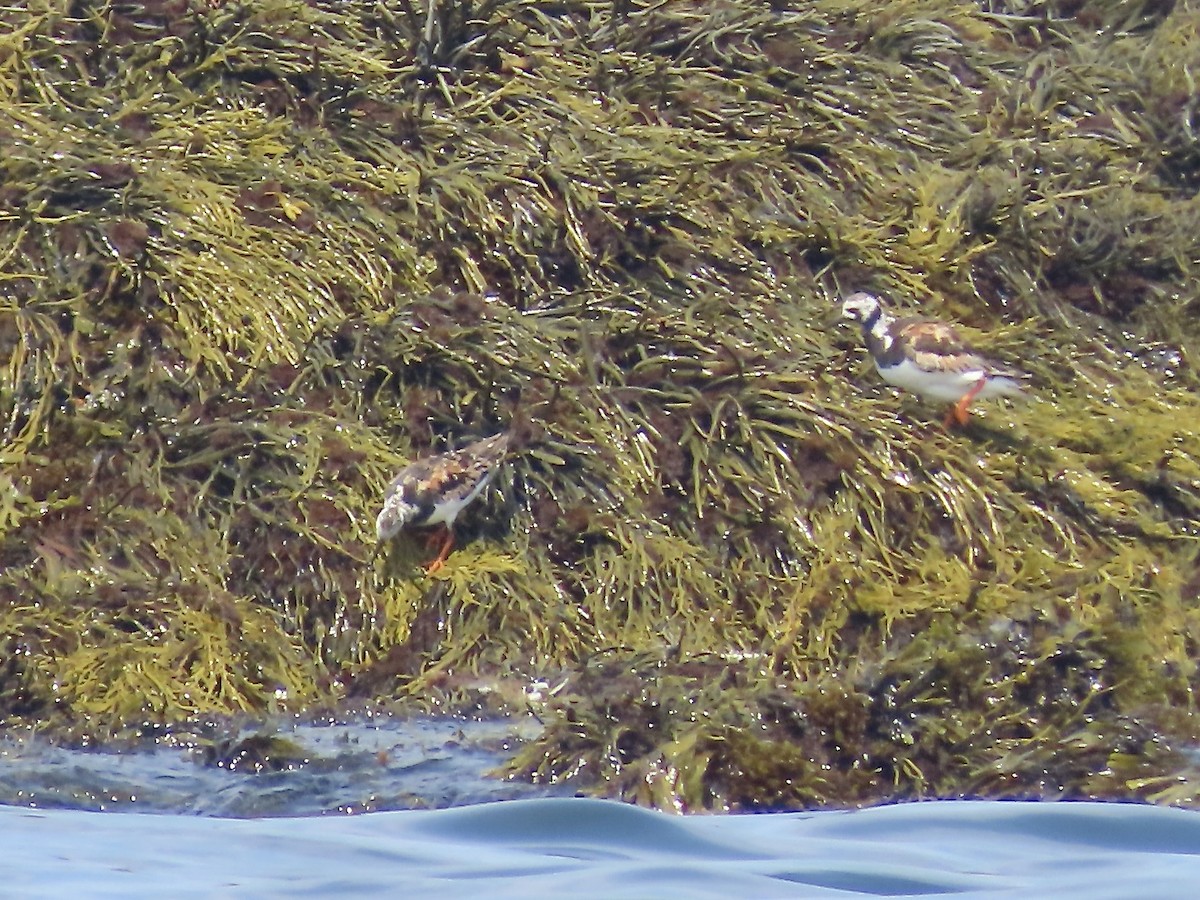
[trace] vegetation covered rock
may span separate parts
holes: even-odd
[[[1195,741],[1200,533],[1200,123],[1193,83],[1200,15],[1181,3],[600,2],[92,2],[0,10],[0,635],[0,707],[7,721],[106,731],[208,713],[307,709],[352,698],[402,698],[427,707],[532,706],[547,728],[513,760],[512,771],[671,808],[777,808],[932,795],[1117,796],[1195,803],[1198,782],[1181,747]],[[963,432],[945,432],[939,412],[881,386],[853,330],[837,322],[838,293],[861,286],[964,325],[995,355],[1034,376],[1032,403],[987,406]],[[462,517],[459,547],[436,577],[422,574],[418,540],[375,550],[374,521],[387,480],[405,461],[515,424],[519,447],[487,501]]]

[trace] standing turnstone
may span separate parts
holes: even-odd
[[[861,322],[867,348],[882,378],[889,383],[931,399],[953,403],[945,419],[946,426],[966,424],[969,404],[975,399],[999,396],[1021,396],[1025,390],[1019,382],[1027,376],[1003,368],[976,353],[949,324],[926,318],[894,318],[884,310],[879,298],[867,292],[855,292],[843,300],[842,316]]]
[[[441,547],[436,558],[427,565],[427,572],[436,572],[442,567],[454,543],[453,524],[458,514],[479,495],[493,477],[508,448],[510,434],[504,433],[469,444],[458,450],[421,459],[409,465],[396,476],[386,491],[383,508],[377,519],[377,536],[380,541],[388,539],[403,529],[441,526],[430,535],[428,545],[431,549],[441,539]]]

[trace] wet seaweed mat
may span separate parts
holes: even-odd
[[[907,3],[539,3],[165,2],[38,4],[0,12],[0,538],[0,708],[6,721],[89,738],[200,714],[307,710],[375,697],[433,710],[533,708],[546,730],[511,762],[512,773],[677,809],[775,808],[930,795],[1118,796],[1195,803],[1196,657],[1200,589],[1199,152],[1191,67],[1200,47],[1200,17],[1184,3]],[[942,430],[938,412],[879,383],[855,331],[839,323],[838,298],[859,287],[889,296],[895,308],[961,322],[966,338],[1032,377],[1029,404],[989,404],[958,434]],[[513,426],[513,452],[488,492],[456,522],[457,549],[430,575],[419,542],[399,538],[376,556],[374,525],[388,480],[407,463]]]

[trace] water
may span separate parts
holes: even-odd
[[[613,802],[545,795],[563,790],[500,781],[486,773],[508,755],[524,726],[519,721],[475,722],[441,719],[291,727],[285,731],[309,760],[297,769],[258,773],[212,765],[213,755],[173,746],[122,755],[68,751],[26,740],[0,743],[0,804],[0,897],[263,897],[326,896],[656,898],[955,896],[966,898],[1189,898],[1200,895],[1200,812],[1137,805],[1097,803],[927,802],[854,811],[679,818]],[[457,805],[453,808],[417,810],[400,807]]]
[[[952,894],[961,897],[1192,898],[1200,884],[1200,813],[1120,804],[1076,803],[932,802],[845,812],[678,818],[608,801],[558,798],[497,802],[446,810],[375,813],[349,817],[276,818],[255,820],[0,807],[6,874],[2,892],[9,896],[188,897],[370,896],[527,898],[778,897],[921,896]]]
[[[0,741],[0,804],[109,811],[175,812],[228,817],[290,816],[456,806],[496,800],[572,794],[570,786],[550,787],[501,780],[490,774],[512,755],[514,744],[536,732],[540,726],[528,719],[401,718],[381,717],[322,725],[283,721],[199,738],[174,735],[166,742],[149,741],[143,746],[118,753],[67,749],[35,739],[10,737]],[[255,767],[263,752],[241,756],[234,750],[248,741],[252,747],[258,734],[284,738],[295,752],[266,760],[266,768]]]

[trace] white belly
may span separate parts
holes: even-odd
[[[985,369],[979,368],[956,372],[923,370],[906,360],[896,366],[878,369],[884,381],[932,400],[953,403],[958,401],[983,379],[987,381],[976,397],[982,399],[998,396],[1015,396],[1022,393],[1022,389],[1015,379],[997,375],[989,376]]]

